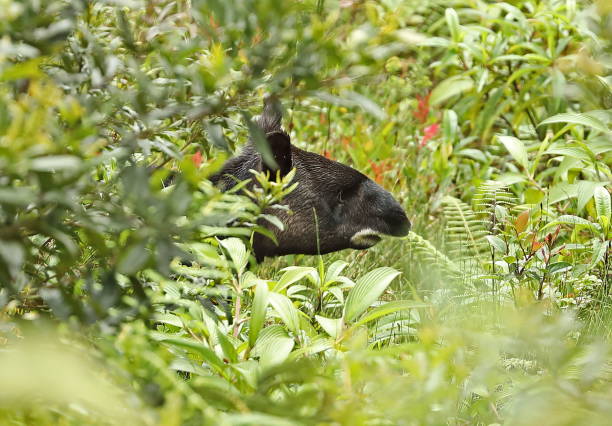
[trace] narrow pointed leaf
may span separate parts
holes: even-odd
[[[342,318],[335,319],[327,318],[322,316],[316,315],[315,318],[328,335],[334,338],[338,338],[342,331],[344,323]]]
[[[238,355],[236,350],[234,346],[228,337],[221,331],[217,331],[217,337],[218,341],[225,356],[231,363],[235,363],[238,359]]]
[[[430,306],[429,304],[421,302],[416,301],[402,300],[397,301],[393,301],[377,307],[371,310],[358,321],[354,323],[354,327],[363,325],[379,318],[399,311],[420,308],[424,308]]]
[[[326,284],[336,279],[348,265],[349,263],[341,260],[337,260],[330,265],[327,269],[325,276],[325,282]]]
[[[279,293],[271,292],[273,293],[269,293],[269,302],[290,331],[297,332],[300,327],[298,310],[293,305],[289,298]]]
[[[470,78],[461,76],[453,76],[443,81],[431,91],[430,104],[433,106],[440,104],[456,95],[457,95],[463,92],[471,90],[474,86],[474,82]]]
[[[239,238],[229,238],[218,241],[227,251],[235,267],[238,274],[241,275],[245,268],[248,262],[248,253],[244,244]]]
[[[200,355],[204,359],[207,364],[218,372],[224,375],[226,366],[216,354],[213,350],[207,347],[202,343],[191,339],[176,337],[178,338],[166,338],[162,339],[163,342],[170,345],[183,348]]]
[[[256,285],[254,298],[251,313],[251,317],[249,325],[249,345],[253,348],[263,326],[265,318],[266,309],[268,305],[268,292],[269,294],[267,283],[263,282],[260,282]]]
[[[563,123],[578,124],[592,128],[600,131],[605,133],[609,133],[610,131],[604,122],[597,118],[593,116],[587,114],[573,113],[561,113],[548,118],[542,121],[539,125],[540,126],[548,124]]]
[[[523,142],[517,138],[510,136],[497,135],[498,140],[504,145],[507,150],[516,161],[526,170],[528,169],[528,154]]]
[[[318,275],[316,269],[309,267],[288,267],[283,269],[284,273],[278,281],[274,287],[274,291],[279,292],[294,283],[304,278],[305,277],[310,276],[315,282],[318,281]]]
[[[596,210],[598,216],[604,216],[610,218],[612,217],[611,199],[610,194],[606,188],[599,185],[594,191],[595,204]]]

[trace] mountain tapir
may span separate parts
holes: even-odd
[[[295,167],[296,171],[294,180],[299,186],[282,201],[289,207],[290,212],[279,210],[272,212],[284,223],[284,231],[270,225],[270,229],[275,235],[279,244],[257,233],[253,242],[256,259],[260,262],[265,257],[293,254],[323,254],[348,248],[357,249],[367,249],[380,241],[382,235],[403,236],[408,234],[411,225],[403,209],[390,193],[355,169],[317,154],[300,149],[291,144],[290,136],[281,127],[282,114],[278,103],[269,97],[265,102],[263,113],[256,122],[265,135],[276,164],[272,166],[266,164],[251,140],[239,155],[228,160],[219,172],[210,179],[223,190],[228,190],[240,181],[252,178],[249,170],[268,171],[275,177],[278,169],[283,176]]]

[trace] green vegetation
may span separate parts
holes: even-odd
[[[605,425],[612,416],[612,8],[609,1],[353,0],[224,0],[0,0],[0,424],[294,425],[428,424]],[[286,256],[255,264],[250,243],[254,233],[271,234],[261,223],[278,223],[263,210],[282,206],[292,175],[276,181],[255,175],[260,184],[247,195],[237,189],[223,194],[206,179],[250,136],[265,93],[277,94],[287,112],[284,123],[298,146],[354,166],[391,191],[405,207],[414,227],[408,238],[386,240],[366,252],[345,251],[322,256]],[[174,173],[173,185],[163,184]]]

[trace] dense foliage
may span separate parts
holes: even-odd
[[[607,1],[351,0],[332,1],[218,0],[0,0],[0,423],[13,424],[607,424],[612,416],[612,184],[612,8]],[[409,237],[385,241],[366,252],[341,252],[323,256],[288,256],[256,264],[250,250],[254,232],[273,237],[263,225],[282,226],[268,210],[283,207],[283,197],[292,189],[291,174],[277,181],[259,173],[251,190],[222,193],[206,179],[250,137],[266,156],[266,146],[252,121],[270,92],[282,100],[286,111],[284,125],[299,146],[354,166],[391,191],[405,207],[414,226]]]

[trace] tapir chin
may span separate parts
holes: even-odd
[[[409,232],[411,225],[403,209],[390,193],[358,171],[346,165],[298,148],[291,144],[290,135],[281,129],[282,115],[278,103],[269,99],[265,101],[263,113],[256,122],[265,135],[276,164],[271,167],[266,164],[251,140],[239,155],[228,160],[219,172],[210,179],[223,190],[229,190],[236,182],[252,178],[251,169],[259,171],[270,171],[274,177],[279,169],[281,176],[296,168],[294,182],[298,182],[297,188],[284,198],[283,203],[288,206],[290,211],[278,210],[269,213],[276,215],[284,225],[283,231],[272,225],[265,225],[276,235],[277,243],[265,236],[258,234],[254,237],[253,246],[257,260],[269,257],[290,254],[323,254],[348,248],[357,249],[366,249],[378,243],[383,235],[404,236]]]

